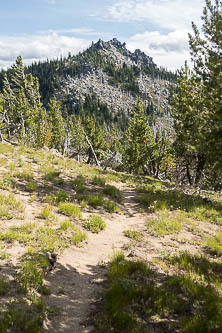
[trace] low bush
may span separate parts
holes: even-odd
[[[86,222],[85,220],[84,226],[86,229],[94,233],[98,233],[106,228],[106,224],[100,216],[96,215],[90,215]]]

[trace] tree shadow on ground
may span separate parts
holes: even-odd
[[[103,283],[106,273],[106,269],[103,265],[99,265],[94,266],[88,265],[85,268],[87,273],[78,272],[78,269],[74,266],[68,264],[64,265],[57,263],[56,268],[46,278],[47,284],[51,291],[51,295],[44,297],[48,305],[55,307],[59,309],[59,315],[52,317],[48,324],[48,332],[84,332],[86,326],[91,326],[91,315],[96,311],[96,303],[100,300]]]

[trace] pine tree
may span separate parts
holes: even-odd
[[[194,34],[189,36],[190,42],[191,58],[194,64],[194,70],[196,75],[201,81],[203,85],[203,102],[204,106],[207,111],[207,117],[208,129],[206,139],[209,143],[210,154],[209,159],[213,161],[218,160],[218,155],[221,155],[222,145],[222,0],[209,1],[211,0],[205,0],[206,4],[204,8],[202,17],[203,23],[202,28],[203,38],[193,22],[193,28]],[[222,168],[222,157],[220,162]]]
[[[132,119],[130,121],[129,126],[126,132],[125,148],[123,154],[123,162],[126,169],[130,172],[138,174],[139,173],[146,170],[148,164],[152,159],[153,151],[155,144],[154,138],[151,129],[148,124],[148,117],[146,116],[140,101],[138,101],[133,113]]]
[[[222,2],[218,0],[211,1],[205,0],[205,5],[202,18],[203,22],[201,35],[193,22],[193,35],[189,35],[191,58],[193,65],[193,71],[189,70],[187,66],[180,71],[178,81],[178,93],[173,95],[171,103],[173,110],[173,116],[175,120],[175,127],[177,135],[176,142],[176,149],[178,156],[184,160],[184,164],[190,184],[198,185],[202,178],[209,170],[222,169],[222,159],[221,155],[222,145],[222,47]]]
[[[9,138],[13,137],[23,143],[35,146],[36,142],[35,143],[37,132],[37,125],[36,121],[41,113],[43,112],[42,105],[40,99],[39,87],[38,80],[30,74],[25,75],[23,62],[21,57],[19,56],[7,75],[5,75],[3,83],[2,104],[3,106],[2,121],[5,125],[5,133]]]
[[[51,135],[51,140],[50,147],[53,148],[57,149],[58,151],[63,152],[65,140],[66,140],[66,135],[65,122],[62,115],[61,108],[61,103],[59,102],[54,98],[50,100],[48,113],[47,114],[48,119],[48,123],[50,127]]]

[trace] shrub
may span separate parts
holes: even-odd
[[[84,224],[84,227],[88,230],[94,233],[99,233],[100,231],[105,229],[106,225],[106,224],[100,216],[94,215],[90,215],[88,219]]]

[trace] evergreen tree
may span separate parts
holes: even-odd
[[[84,118],[83,117],[82,124],[83,124],[85,133],[95,152],[98,159],[100,159],[100,157],[108,148],[108,143],[106,140],[106,130],[104,126],[97,123],[95,117],[92,117],[88,116]],[[93,154],[91,149],[89,146],[88,150],[87,155],[88,153],[88,159],[87,163],[91,163],[93,159]]]
[[[222,159],[221,155],[222,145],[222,47],[222,2],[218,0],[211,1],[205,0],[205,5],[202,18],[203,22],[201,35],[194,23],[193,26],[193,35],[189,34],[191,57],[194,66],[192,72],[188,69],[187,65],[180,71],[178,81],[178,93],[173,95],[171,103],[174,111],[173,116],[175,119],[175,127],[177,136],[176,141],[176,150],[179,157],[184,159],[184,164],[186,168],[188,181],[192,184],[198,185],[201,179],[209,170],[222,169]]]
[[[123,162],[126,169],[130,172],[137,174],[142,171],[146,172],[145,171],[150,160],[152,160],[153,151],[155,144],[154,138],[151,129],[148,124],[148,117],[146,116],[140,101],[138,101],[133,113],[132,119],[130,120],[128,130],[127,128],[126,135],[125,146],[123,154]]]
[[[51,140],[50,147],[58,150],[63,152],[65,140],[66,140],[66,135],[65,122],[62,115],[61,108],[61,103],[59,102],[54,98],[50,100],[48,114],[47,112],[48,122],[50,127],[51,135]]]
[[[5,75],[3,84],[2,103],[3,107],[2,120],[5,125],[5,134],[7,133],[8,138],[12,137],[23,143],[31,145],[35,145],[36,135],[37,135],[36,120],[38,118],[39,114],[43,112],[42,105],[40,99],[39,87],[38,80],[30,74],[25,75],[23,62],[21,57],[19,56],[9,72]]]

